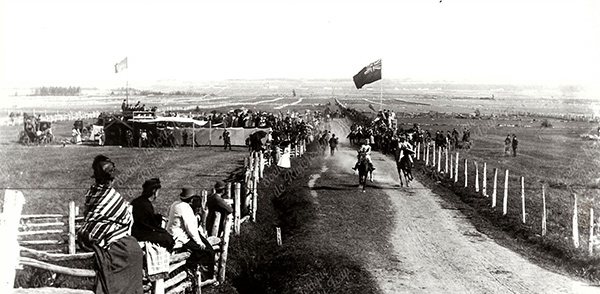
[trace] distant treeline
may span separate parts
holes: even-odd
[[[217,95],[210,93],[212,94],[190,91],[179,91],[181,90],[176,91],[166,92],[158,91],[140,90],[132,88],[126,89],[128,88],[119,88],[111,90],[111,95],[122,95],[126,93],[130,95],[149,96],[209,96],[213,97]]]
[[[43,87],[35,88],[34,91],[33,96],[76,96],[81,94],[81,87],[74,87],[70,86],[68,87]]]

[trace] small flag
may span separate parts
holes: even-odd
[[[381,70],[382,72],[382,63],[381,58],[363,68],[362,70],[353,77],[354,82],[358,90],[364,86],[364,85],[369,84],[376,81],[382,78]]]
[[[118,73],[123,71],[123,70],[128,68],[128,62],[127,57],[120,62],[115,64],[115,73]]]

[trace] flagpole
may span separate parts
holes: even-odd
[[[128,98],[128,75],[127,73],[126,82],[126,102],[129,107]]]
[[[383,80],[381,80],[380,85],[380,111],[382,111],[382,92],[383,84]]]
[[[380,111],[382,111],[382,105],[383,107],[382,100],[383,84],[383,79],[381,79],[380,84]],[[381,72],[382,70],[382,65],[381,67]]]

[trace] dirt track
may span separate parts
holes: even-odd
[[[599,288],[547,270],[533,264],[519,255],[504,247],[478,232],[459,211],[442,207],[440,198],[415,180],[409,188],[401,188],[397,179],[397,174],[394,161],[379,153],[373,152],[372,157],[376,168],[373,183],[369,183],[378,195],[389,197],[395,212],[395,227],[389,238],[393,247],[390,256],[372,256],[367,266],[376,279],[384,293],[600,293]],[[338,153],[333,157],[327,157],[319,174],[312,175],[317,180],[324,173],[334,173],[351,175],[356,151],[348,145],[345,138],[349,129],[345,121],[337,120],[329,123],[329,128],[341,139]],[[325,197],[313,189],[312,193],[317,203],[319,197]],[[346,191],[340,191],[336,193],[349,193]]]

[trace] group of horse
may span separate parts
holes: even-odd
[[[378,124],[367,127],[356,124],[351,125],[351,131],[347,137],[352,145],[363,145],[368,139],[370,145],[376,150],[378,150],[385,154],[393,154],[395,159],[401,187],[409,187],[411,182],[414,178],[412,174],[413,162],[412,158],[418,145],[423,145],[434,144],[443,150],[447,148],[452,150],[457,149],[469,149],[473,146],[468,129],[465,129],[461,139],[459,139],[458,131],[454,130],[444,135],[442,131],[438,131],[433,137],[429,131],[424,131],[415,123],[411,129],[396,128],[396,131],[384,124]],[[366,185],[366,180],[369,175],[372,180],[372,172],[368,168],[366,161],[363,157],[359,157],[359,183],[363,188],[363,192]],[[401,144],[404,141],[409,142],[413,149],[407,148]]]

